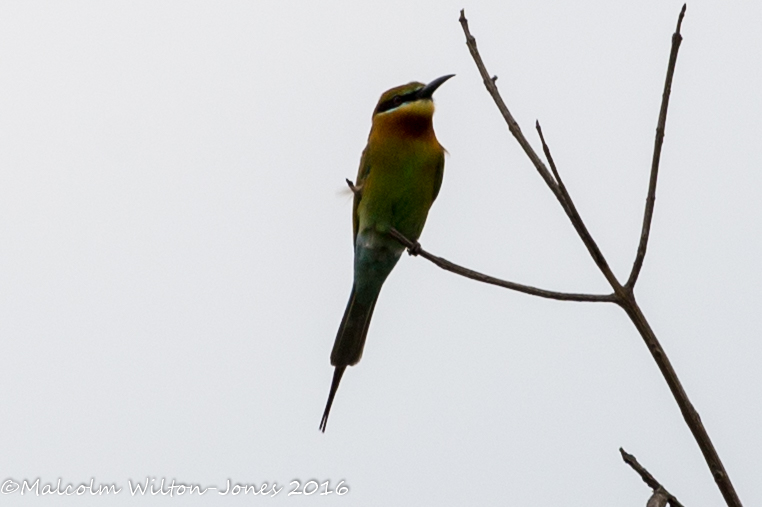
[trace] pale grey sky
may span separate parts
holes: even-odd
[[[345,373],[325,435],[317,430],[331,379],[330,351],[349,293],[352,275],[351,206],[343,178],[354,178],[377,96],[394,85],[456,73],[436,94],[435,130],[448,152],[442,189],[421,239],[424,248],[468,267],[516,281],[557,290],[601,292],[607,287],[563,213],[511,136],[479,79],[457,19],[464,6],[480,49],[510,108],[535,147],[534,121],[539,118],[569,190],[617,275],[626,277],[637,245],[657,117],[670,43],[681,2],[536,1],[390,2],[7,2],[0,6],[0,393],[0,479],[113,483],[125,489],[113,498],[1,496],[3,505],[232,505],[255,503],[373,506],[402,505],[644,505],[650,492],[618,455],[620,445],[637,456],[686,506],[720,506],[723,500],[656,366],[624,313],[614,306],[545,301],[456,277],[405,254],[381,292],[362,362]],[[762,3],[694,1],[688,4],[667,127],[652,238],[636,294],[706,425],[745,505],[762,504],[761,228]],[[127,483],[148,477],[223,488],[227,481],[286,486],[273,500],[215,495],[140,500],[130,496]],[[347,496],[286,497],[293,480],[347,481]]]

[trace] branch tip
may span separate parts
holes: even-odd
[[[680,35],[681,26],[686,10],[687,6],[687,3],[684,3],[681,9],[677,23],[676,34]]]
[[[619,451],[625,463],[629,465],[653,491],[652,499],[659,500],[658,496],[663,496],[668,503],[673,507],[683,507],[676,497],[667,491],[659,481],[646,469],[639,463],[636,457],[628,453],[622,448],[620,447]],[[648,505],[659,505],[657,504],[652,504],[650,499]]]

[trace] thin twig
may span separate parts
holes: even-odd
[[[549,164],[559,189],[565,198],[569,195],[563,182],[558,171],[549,149],[545,141],[541,126],[538,119],[536,121],[535,127],[540,137],[543,148],[544,153]]]
[[[477,48],[475,39],[470,33],[468,26],[468,22],[462,8],[459,20],[465,33],[468,47],[477,66],[486,88],[490,93],[496,103],[498,108],[506,121],[510,130],[547,184],[558,195],[553,179],[545,166],[521,132],[520,128],[497,91],[496,80],[497,82],[497,76],[491,77],[487,72]]]
[[[654,478],[652,474],[641,465],[634,456],[628,453],[623,448],[619,448],[620,452],[624,461],[638,473],[646,484],[656,493],[663,493],[672,507],[684,507],[677,499],[675,496],[670,493]]]
[[[582,230],[580,236],[584,235],[589,236],[591,241],[597,250],[597,246],[591,235],[587,229],[561,177],[549,148],[545,140],[539,120],[536,120],[536,129],[540,138],[544,152],[556,181],[562,200],[562,205],[577,230]],[[603,262],[605,265],[605,258]]]
[[[664,87],[656,132],[649,185],[640,240],[635,260],[630,274],[625,286],[632,289],[636,282],[644,261],[649,237],[655,203],[655,197],[660,158],[665,132],[665,127],[673,77],[679,48],[682,40],[680,30],[686,9],[686,4],[684,4],[679,15],[676,30],[672,37],[672,44]]]
[[[544,298],[565,301],[592,302],[617,302],[614,294],[603,295],[568,293],[546,290],[500,279],[465,268],[440,257],[434,255],[422,249],[419,243],[411,241],[393,227],[389,234],[403,245],[408,248],[411,255],[419,255],[445,270],[477,281],[502,287],[527,294]]]

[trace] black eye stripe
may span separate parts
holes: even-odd
[[[397,95],[379,104],[376,110],[376,113],[384,112],[399,106],[404,103],[413,101],[417,100],[418,90],[417,90],[401,95]]]

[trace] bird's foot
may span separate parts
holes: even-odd
[[[408,248],[408,254],[411,256],[418,256],[421,252],[422,248],[420,243],[416,240],[413,245],[413,246]]]

